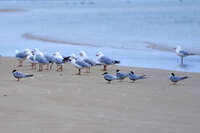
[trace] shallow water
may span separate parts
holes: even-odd
[[[176,45],[180,45],[184,48],[197,52],[200,52],[199,38],[200,32],[200,4],[171,2],[154,2],[149,4],[123,1],[123,0],[107,2],[105,1],[101,2],[97,0],[90,0],[94,3],[80,3],[84,1],[78,0],[76,4],[68,0],[69,1],[49,2],[0,2],[0,8],[7,9],[5,8],[25,9],[25,11],[9,13],[0,13],[0,43],[0,54],[6,56],[14,56],[16,49],[21,50],[28,48],[37,48],[47,53],[52,53],[59,50],[64,55],[71,55],[72,52],[76,53],[81,50],[85,50],[91,58],[96,59],[95,55],[98,51],[102,51],[106,55],[121,60],[121,65],[154,68],[195,72],[200,72],[200,56],[186,57],[184,61],[185,67],[180,66],[180,60],[176,53],[149,49],[147,42],[155,43],[161,47],[175,47]],[[41,38],[47,38],[53,40],[57,40],[61,43],[52,43],[39,40],[30,40],[23,37],[26,32]],[[73,45],[66,45],[61,42],[71,42]],[[80,45],[75,46],[74,44],[91,44],[87,46]]]

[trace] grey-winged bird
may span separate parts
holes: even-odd
[[[169,78],[172,83],[173,81],[173,83],[175,86],[177,82],[188,78],[188,76],[183,76],[181,77],[177,76],[176,77],[174,73],[171,73]]]
[[[117,79],[119,79],[121,81],[129,76],[129,74],[123,73],[122,74],[118,68],[116,71],[116,75]]]
[[[25,74],[21,72],[18,72],[18,71],[14,69],[13,72],[12,70],[13,75],[17,80],[18,81],[22,78],[33,77],[33,74]]]
[[[113,75],[108,73],[109,72],[106,72],[101,75],[104,75],[104,79],[108,81],[108,83],[112,83],[110,82],[117,79],[117,77]]]
[[[112,59],[108,57],[104,56],[105,55],[101,52],[99,52],[95,55],[98,57],[98,61],[102,64],[104,65],[104,69],[102,70],[106,71],[107,69],[107,65],[119,64],[120,62],[120,61]]]
[[[144,79],[146,75],[137,75],[133,73],[135,72],[131,71],[130,71],[129,75],[129,79],[133,81],[134,83],[136,80],[143,79]]]

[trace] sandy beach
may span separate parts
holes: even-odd
[[[19,133],[64,133],[68,132],[73,133],[130,133],[134,132],[145,133],[179,133],[198,132],[200,129],[199,125],[200,121],[200,106],[199,99],[200,91],[199,87],[200,77],[199,73],[176,72],[174,73],[181,76],[186,75],[190,78],[172,86],[168,78],[171,71],[130,67],[111,66],[107,68],[109,72],[115,74],[115,70],[119,69],[123,72],[127,73],[132,70],[139,74],[146,74],[148,78],[132,83],[128,78],[123,81],[114,81],[109,85],[103,78],[100,66],[93,68],[89,74],[83,70],[82,76],[76,75],[77,71],[70,63],[65,63],[63,72],[56,72],[56,67],[51,71],[40,72],[31,70],[30,64],[25,60],[24,67],[20,68],[16,67],[18,62],[15,58],[5,57],[1,57],[0,60],[0,102],[0,126],[1,132],[8,133],[14,132]],[[25,73],[34,74],[34,78],[23,79],[18,83],[11,73],[14,68]]]

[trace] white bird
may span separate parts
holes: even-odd
[[[179,77],[174,75],[176,74],[172,73],[171,74],[169,78],[171,82],[173,82],[174,85],[179,81],[189,78],[187,76]]]
[[[128,77],[129,75],[130,74],[121,73],[119,69],[116,70],[116,75],[117,79],[121,80],[120,81]]]
[[[89,58],[88,57],[86,53],[84,52],[86,51],[80,51],[79,55],[81,56],[81,60],[85,62],[86,62],[86,63],[91,65],[91,67],[94,66],[98,65],[97,64],[97,63]],[[90,72],[90,67],[87,69],[89,69],[88,72]]]
[[[32,70],[35,70],[36,68],[36,64],[38,63],[35,59],[33,54],[31,54],[27,56],[27,60],[31,63]]]
[[[134,83],[136,80],[143,79],[144,79],[146,75],[137,75],[133,73],[135,72],[131,71],[130,71],[129,75],[129,79],[133,81]]]
[[[196,55],[195,53],[191,53],[187,51],[183,50],[182,49],[179,45],[175,48],[175,50],[177,55],[181,57],[181,64],[183,64],[183,58],[187,56]]]
[[[111,81],[118,79],[117,78],[117,77],[113,75],[108,73],[109,72],[106,72],[101,75],[104,75],[104,79],[107,80],[110,85]]]
[[[17,80],[18,81],[22,78],[33,77],[33,74],[25,74],[21,72],[16,71],[18,70],[14,70],[12,71],[13,75]]]
[[[29,49],[24,50],[26,51],[18,52],[20,51],[16,50],[16,55],[15,55],[19,62],[19,63],[18,67],[22,67],[23,66],[23,62],[27,57],[27,56],[31,54],[31,50]]]
[[[81,69],[86,68],[92,67],[91,66],[91,65],[86,63],[86,62],[80,60],[76,58],[75,54],[72,54],[72,55],[69,60],[78,70],[78,75],[81,75]]]
[[[39,66],[39,71],[43,71],[43,65],[45,65],[49,64],[49,61],[47,60],[42,52],[38,50],[36,50],[34,57],[34,59],[38,62]]]
[[[64,59],[60,53],[59,52],[55,52],[53,55],[53,61],[57,66],[57,71],[63,71],[63,63],[64,63],[63,59]]]
[[[104,69],[102,70],[106,71],[107,69],[107,65],[119,64],[120,62],[121,61],[114,60],[108,57],[104,56],[105,55],[101,52],[99,52],[95,55],[98,57],[98,61],[102,64],[104,65]]]

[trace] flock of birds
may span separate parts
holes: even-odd
[[[88,73],[90,72],[90,68],[94,66],[101,65],[103,65],[103,71],[107,71],[107,66],[110,65],[118,64],[121,62],[117,60],[115,60],[106,56],[101,52],[98,52],[96,55],[98,59],[98,62],[95,61],[89,58],[88,57],[85,51],[80,51],[79,53],[79,57],[77,57],[74,53],[69,56],[63,56],[58,52],[53,53],[55,54],[49,55],[45,54],[39,50],[37,49],[32,50],[28,49],[25,49],[27,50],[21,52],[17,51],[16,52],[16,57],[19,62],[18,68],[23,66],[23,61],[27,59],[31,64],[31,69],[36,70],[37,68],[37,64],[39,67],[38,71],[43,71],[43,68],[46,64],[46,70],[52,70],[53,64],[56,64],[56,71],[63,71],[63,67],[64,63],[69,62],[71,62],[78,70],[78,75],[81,75],[81,71],[84,67],[86,69]],[[112,83],[110,82],[114,80],[118,80],[122,81],[126,78],[128,78],[133,82],[137,81],[135,80],[145,79],[146,75],[137,75],[132,71],[129,72],[131,73],[121,73],[119,69],[116,70],[116,75],[113,75],[107,72],[105,72],[101,75],[104,75],[104,79],[108,81],[108,83]],[[17,80],[18,81],[22,78],[33,77],[33,75],[31,74],[25,74],[21,72],[18,72],[16,69],[12,71],[13,75]],[[175,75],[174,73],[171,73],[170,78],[169,76],[170,81],[174,84],[178,83],[176,82],[189,78],[186,76],[180,77]]]

